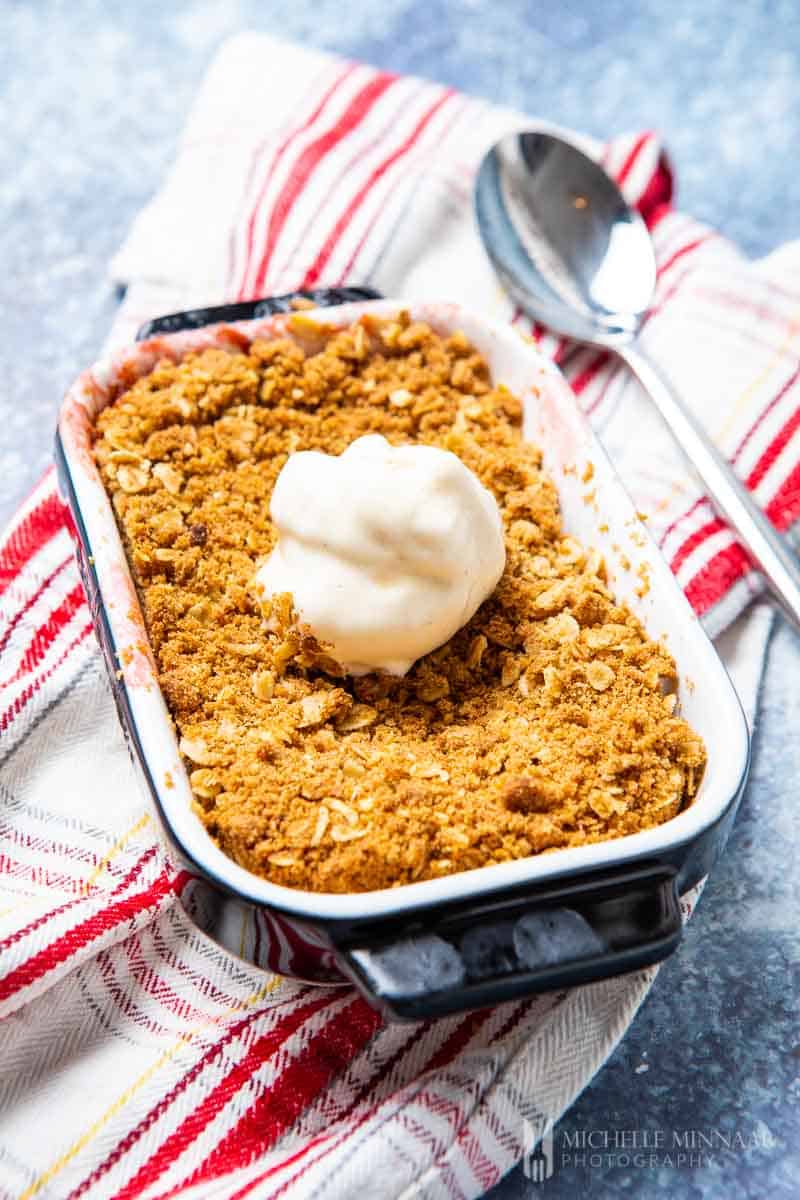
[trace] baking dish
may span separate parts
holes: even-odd
[[[698,795],[690,807],[660,827],[612,840],[369,893],[321,894],[283,887],[251,874],[223,854],[192,811],[189,782],[166,707],[112,509],[91,454],[93,416],[160,360],[210,345],[244,348],[253,337],[290,336],[289,298],[161,317],[143,328],[140,343],[85,371],[66,394],[59,421],[55,450],[61,491],[71,511],[78,561],[123,728],[158,818],[158,828],[184,904],[193,921],[228,950],[266,969],[319,984],[352,981],[392,1019],[412,1019],[459,1011],[625,972],[661,960],[676,947],[682,930],[678,896],[706,874],[724,845],[747,776],[750,740],[741,706],[723,667],[557,369],[516,332],[452,303],[403,304],[363,297],[361,289],[309,294],[326,325],[345,326],[366,312],[387,316],[402,307],[443,334],[460,328],[487,358],[495,381],[504,383],[524,401],[524,433],[543,450],[544,464],[559,492],[565,531],[604,554],[611,588],[638,615],[652,638],[663,638],[679,668],[681,713],[705,740],[709,761]],[[591,463],[591,492],[582,481]]]

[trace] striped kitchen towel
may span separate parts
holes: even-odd
[[[51,471],[20,510],[0,547],[0,752],[3,806],[0,834],[0,1176],[2,1197],[353,1197],[474,1197],[496,1182],[568,1106],[620,1039],[656,973],[652,970],[463,1017],[389,1027],[349,989],[316,989],[267,975],[225,954],[192,926],[177,897],[121,738]],[[525,120],[442,87],[278,43],[261,35],[242,35],[225,44],[209,71],[165,187],[138,219],[113,268],[128,292],[109,344],[128,341],[140,322],[162,311],[315,285],[370,282],[392,297],[457,298],[533,333],[560,364],[654,530],[690,600],[713,634],[732,624],[760,585],[730,532],[719,522],[627,371],[601,354],[532,331],[497,285],[477,240],[470,211],[476,163],[492,140]],[[672,208],[672,173],[655,136],[641,133],[595,147],[652,229],[659,265],[658,300],[644,332],[648,347],[699,411],[780,529],[789,530],[800,515],[800,246],[788,247],[755,265],[717,235]],[[769,624],[769,610],[756,606],[718,642],[752,719]],[[688,918],[697,893],[683,899]]]

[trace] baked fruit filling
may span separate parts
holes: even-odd
[[[94,453],[117,517],[200,819],[225,853],[246,868],[277,883],[320,892],[352,892],[388,887],[636,832],[666,822],[693,800],[706,763],[703,742],[676,713],[677,681],[674,660],[609,592],[601,556],[562,532],[556,489],[542,469],[540,452],[521,438],[521,402],[491,379],[484,360],[462,334],[443,336],[402,314],[391,320],[366,317],[345,331],[333,331],[298,312],[286,338],[189,354],[179,364],[165,359],[97,417]],[[506,560],[500,582],[463,627],[400,676],[379,671],[350,676],[294,610],[291,593],[265,595],[255,578],[277,544],[269,504],[275,482],[291,454],[312,450],[340,456],[358,437],[380,433],[392,446],[425,445],[453,452],[494,498],[501,514]]]

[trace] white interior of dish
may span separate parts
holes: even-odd
[[[634,835],[385,890],[346,895],[310,893],[273,884],[246,871],[221,852],[191,809],[191,793],[171,720],[147,659],[144,672],[125,672],[125,684],[147,762],[165,814],[178,841],[205,871],[248,899],[312,917],[376,916],[478,895],[513,885],[531,883],[653,856],[694,837],[716,821],[739,786],[747,761],[748,737],[742,709],[722,664],[710,643],[557,369],[513,329],[491,322],[453,303],[401,305],[443,333],[460,328],[487,357],[495,380],[519,395],[525,403],[525,434],[543,450],[545,466],[558,488],[565,530],[604,555],[613,592],[637,614],[652,637],[663,638],[679,667],[681,712],[706,742],[709,763],[697,798],[689,808],[664,825]],[[98,391],[113,374],[117,360],[101,364],[79,379],[66,399],[60,429],[117,650],[122,651],[142,629],[130,623],[131,578],[112,511],[74,415],[76,400],[91,421],[100,405]],[[399,302],[381,301],[319,311],[319,321],[343,327],[367,310],[387,314],[398,310]],[[160,347],[170,343],[182,352],[214,341],[213,329],[159,339]],[[242,333],[285,334],[284,319],[241,323]],[[128,352],[142,375],[158,356],[147,344]],[[646,595],[637,595],[642,564],[650,585]],[[582,478],[589,463],[593,473],[588,485]],[[619,561],[623,554],[631,562],[628,569]],[[65,415],[71,402],[73,419]]]

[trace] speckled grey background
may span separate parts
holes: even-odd
[[[604,137],[626,129],[652,127],[664,132],[678,167],[680,203],[758,255],[800,232],[796,161],[800,137],[800,7],[795,0],[641,0],[633,5],[622,0],[348,0],[140,0],[135,5],[89,0],[0,1],[0,521],[4,520],[47,465],[55,411],[66,384],[96,354],[117,303],[104,269],[134,215],[159,184],[204,68],[224,35],[248,27],[268,30],[402,71],[414,71]],[[793,1198],[800,1196],[800,1033],[797,1016],[800,909],[796,871],[800,814],[795,782],[800,775],[800,647],[784,626],[773,640],[750,787],[726,858],[715,872],[678,953],[666,964],[623,1044],[557,1128],[557,1136],[582,1130],[662,1130],[668,1144],[675,1130],[772,1135],[773,1149],[721,1152],[698,1167],[560,1167],[546,1184],[531,1184],[518,1168],[491,1195],[497,1200],[544,1195],[551,1198],[639,1196]]]

